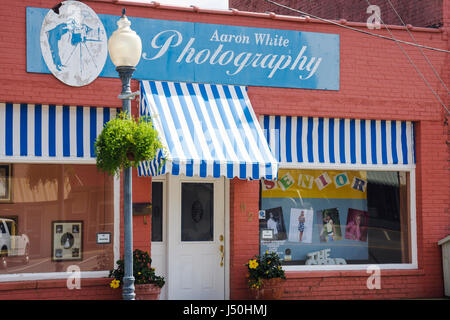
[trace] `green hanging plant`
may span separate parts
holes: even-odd
[[[124,112],[120,112],[117,117],[109,121],[105,126],[95,142],[96,157],[96,164],[98,168],[112,175],[119,175],[122,168],[137,167],[140,161],[149,161],[154,159],[159,149],[163,149],[163,146],[158,137],[158,133],[154,128],[152,123],[150,117],[141,117],[137,120],[133,117]]]

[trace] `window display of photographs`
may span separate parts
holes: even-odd
[[[345,239],[363,241],[367,241],[368,219],[368,212],[355,209],[349,208],[347,218],[347,223],[345,229]]]
[[[273,240],[286,240],[287,238],[286,226],[285,225],[282,209],[280,206],[275,208],[267,209],[265,211],[265,219],[260,219],[260,229],[273,229]]]
[[[326,209],[316,212],[317,223],[320,225],[320,242],[329,242],[341,240],[342,236],[340,223],[339,212],[337,208],[332,208],[330,209]]]
[[[82,233],[83,221],[53,221],[52,224],[53,235],[52,240],[52,261],[82,260],[82,239],[83,235]]]

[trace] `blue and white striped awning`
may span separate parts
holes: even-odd
[[[260,123],[266,138],[275,158],[282,164],[304,163],[319,164],[386,165],[403,165],[414,166],[415,162],[414,149],[414,127],[411,121],[366,120],[302,117],[278,116],[260,116]]]
[[[169,172],[174,175],[179,175],[207,177],[220,177],[248,179],[277,179],[278,164],[271,153],[247,95],[246,88],[241,86],[147,81],[141,81],[141,93],[140,116],[151,116],[154,125],[160,135],[161,140],[166,149],[164,154],[160,152],[159,156],[154,161],[141,163],[139,167],[139,175],[144,176],[163,174]]]
[[[105,123],[116,116],[117,109],[113,108],[106,108],[60,105],[0,103],[0,158],[7,161],[15,160],[62,161],[82,161],[95,162],[95,151],[94,144],[95,140],[102,130]]]

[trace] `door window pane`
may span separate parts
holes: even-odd
[[[163,241],[163,198],[162,200],[163,182],[152,182],[152,206],[151,229],[152,227],[151,236],[151,242],[159,242]]]
[[[213,194],[214,188],[213,183],[182,183],[182,200],[181,241],[213,241]]]

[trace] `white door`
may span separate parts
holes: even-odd
[[[186,178],[168,175],[168,280],[168,298],[181,300],[210,299],[216,299],[221,300],[225,298],[225,258],[224,254],[225,248],[224,234],[225,226],[224,179]]]

